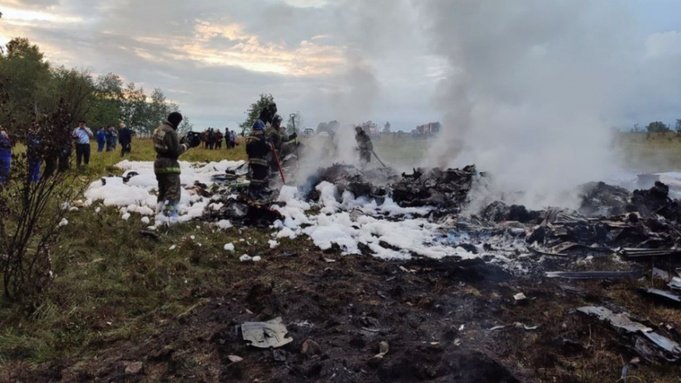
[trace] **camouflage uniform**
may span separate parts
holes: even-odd
[[[249,194],[253,197],[258,198],[263,196],[262,194],[268,189],[269,166],[268,157],[271,151],[270,145],[264,135],[263,131],[254,129],[252,135],[247,138],[246,151],[249,159],[250,179]],[[264,122],[258,121],[259,122],[264,126]]]
[[[157,153],[157,157],[154,163],[154,170],[158,183],[158,197],[157,201],[164,214],[168,216],[176,216],[180,199],[180,174],[181,172],[178,157],[188,149],[187,144],[180,144],[176,130],[172,126],[169,122],[163,122],[160,126],[156,128],[153,134],[154,147]]]
[[[371,157],[373,149],[373,145],[369,136],[362,130],[357,130],[355,138],[357,143],[360,157],[360,164],[365,165],[371,161]]]

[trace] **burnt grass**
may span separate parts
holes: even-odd
[[[633,293],[637,281],[596,281],[568,283],[536,277],[513,276],[501,268],[480,260],[441,259],[382,260],[369,256],[343,256],[336,250],[321,252],[306,239],[286,240],[275,250],[266,245],[267,231],[233,229],[209,234],[205,226],[181,225],[157,239],[137,235],[113,213],[102,225],[111,224],[111,238],[81,239],[69,245],[67,264],[78,264],[83,271],[56,279],[51,296],[61,318],[45,330],[65,335],[75,322],[65,312],[76,309],[84,295],[93,294],[102,298],[76,326],[80,335],[72,341],[49,342],[54,352],[39,359],[28,350],[4,349],[2,381],[118,381],[377,382],[412,381],[461,382],[577,382],[618,381],[623,366],[636,356],[617,332],[596,321],[574,313],[579,305],[605,303],[625,306],[651,322],[681,325],[676,310],[659,307]],[[280,316],[294,341],[283,348],[264,350],[245,345],[238,326],[245,321],[267,320]],[[639,381],[678,381],[678,366],[642,363],[632,365],[628,373]],[[95,245],[120,247],[104,261],[85,249]],[[221,247],[225,237],[252,239],[246,244],[237,241],[238,253],[229,255]],[[238,262],[238,254],[262,255],[262,262]],[[99,279],[66,298],[71,285]],[[380,342],[388,342],[389,350],[385,357],[377,357]],[[512,295],[522,291],[528,298],[517,303]],[[126,276],[115,284],[106,279],[122,273]],[[175,253],[167,250],[170,243],[178,244]],[[68,228],[76,233],[82,228],[75,224]],[[234,354],[244,359],[232,363]],[[109,325],[120,330],[106,332]],[[6,319],[2,326],[14,325]]]

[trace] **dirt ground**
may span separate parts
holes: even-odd
[[[411,381],[460,382],[589,382],[618,381],[623,366],[637,355],[622,345],[623,335],[573,310],[582,304],[623,303],[652,320],[681,325],[676,311],[665,311],[630,293],[634,282],[577,282],[568,284],[557,280],[512,276],[502,269],[479,260],[459,260],[453,257],[437,260],[386,261],[366,256],[341,256],[335,251],[323,252],[316,250],[300,251],[300,244],[287,243],[265,255],[262,262],[235,263],[233,268],[218,270],[212,288],[195,288],[185,299],[195,303],[190,310],[160,325],[152,337],[100,344],[97,354],[48,362],[34,370],[18,371],[11,379],[25,381],[120,381],[368,382]],[[250,347],[242,340],[239,325],[246,321],[267,320],[280,316],[294,341],[282,348],[266,350]],[[653,365],[642,361],[629,367],[630,381],[677,382],[681,373],[676,365]],[[377,357],[381,341],[390,347],[384,357]],[[523,292],[528,298],[517,303],[512,295]],[[234,355],[244,359],[233,363]]]

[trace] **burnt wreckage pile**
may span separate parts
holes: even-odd
[[[577,211],[553,209],[541,211],[532,211],[517,205],[508,206],[501,202],[494,202],[481,211],[481,219],[497,225],[513,222],[527,228],[519,234],[524,235],[527,248],[545,261],[535,263],[539,269],[562,264],[566,270],[545,272],[546,277],[567,280],[595,280],[638,279],[648,275],[644,268],[651,263],[650,280],[643,283],[651,286],[637,289],[644,296],[671,307],[681,308],[681,279],[678,266],[681,261],[681,250],[677,247],[681,239],[681,201],[670,199],[668,186],[657,181],[651,189],[630,192],[622,188],[601,183],[584,184],[581,205]],[[576,312],[601,321],[622,335],[619,339],[621,347],[639,355],[643,359],[652,363],[681,362],[681,336],[674,328],[664,325],[657,325],[631,315],[625,308],[615,306],[611,303],[606,306],[588,306],[576,308]],[[589,269],[593,264],[583,261],[588,258],[605,258],[612,255],[634,263],[615,263],[616,267],[595,270]]]
[[[324,181],[334,184],[340,196],[346,191],[353,193],[356,198],[363,197],[382,203],[389,196],[401,207],[415,207],[432,206],[438,209],[433,213],[439,216],[458,214],[465,203],[477,172],[473,165],[460,169],[448,169],[444,170],[436,168],[423,169],[419,168],[413,170],[410,174],[404,173],[400,174],[390,168],[378,168],[362,170],[350,165],[336,164],[318,170],[298,189],[307,201],[319,202],[320,193],[315,187]],[[219,177],[215,177],[215,181],[221,185],[211,199],[215,206],[221,206],[217,209],[211,207],[207,208],[204,217],[209,220],[227,219],[241,224],[266,227],[282,216],[271,206],[284,204],[273,200],[277,191],[273,191],[271,198],[267,200],[254,201],[246,196],[246,175],[245,167]]]
[[[325,181],[335,185],[340,195],[347,190],[357,197],[366,197],[380,202],[389,197],[401,207],[433,207],[429,219],[451,223],[451,230],[466,233],[458,236],[460,247],[495,252],[504,246],[504,240],[495,242],[490,238],[499,233],[511,233],[514,243],[524,243],[524,253],[537,255],[530,258],[529,275],[538,271],[545,277],[566,280],[600,279],[604,280],[641,278],[651,270],[651,287],[638,289],[641,294],[672,306],[681,307],[681,278],[678,267],[681,262],[681,201],[670,198],[668,185],[658,182],[649,189],[632,191],[600,182],[582,185],[581,206],[576,210],[557,209],[531,210],[521,205],[508,205],[501,201],[492,202],[472,217],[459,216],[461,209],[467,202],[476,177],[482,177],[473,166],[457,169],[415,169],[410,173],[399,174],[388,168],[361,170],[349,165],[336,164],[316,171],[298,191],[309,201],[319,201],[319,192],[315,187]],[[637,354],[643,359],[653,363],[678,362],[681,358],[680,334],[666,326],[652,324],[629,314],[626,308],[607,303],[608,307],[596,306],[575,307],[575,312],[600,321],[620,333],[621,346]],[[244,197],[238,173],[227,176],[229,182],[211,199],[221,205],[220,209],[208,209],[206,215],[215,220],[228,219],[247,224],[267,226],[282,216],[270,207],[277,202],[254,202]],[[584,270],[595,265],[578,260],[607,258],[614,256],[629,262],[610,263],[606,270]],[[477,239],[478,247],[460,238]],[[654,267],[645,269],[651,262],[667,270]],[[549,271],[550,267],[563,269]]]

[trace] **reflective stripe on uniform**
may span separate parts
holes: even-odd
[[[250,181],[251,184],[254,185],[261,185],[266,183],[267,179],[256,179],[252,178]]]
[[[267,160],[259,158],[252,158],[248,160],[251,165],[258,165],[265,166],[269,166],[269,164]]]
[[[163,168],[156,168],[154,169],[155,173],[160,174],[166,174],[181,173],[181,168],[179,167],[165,167]]]

